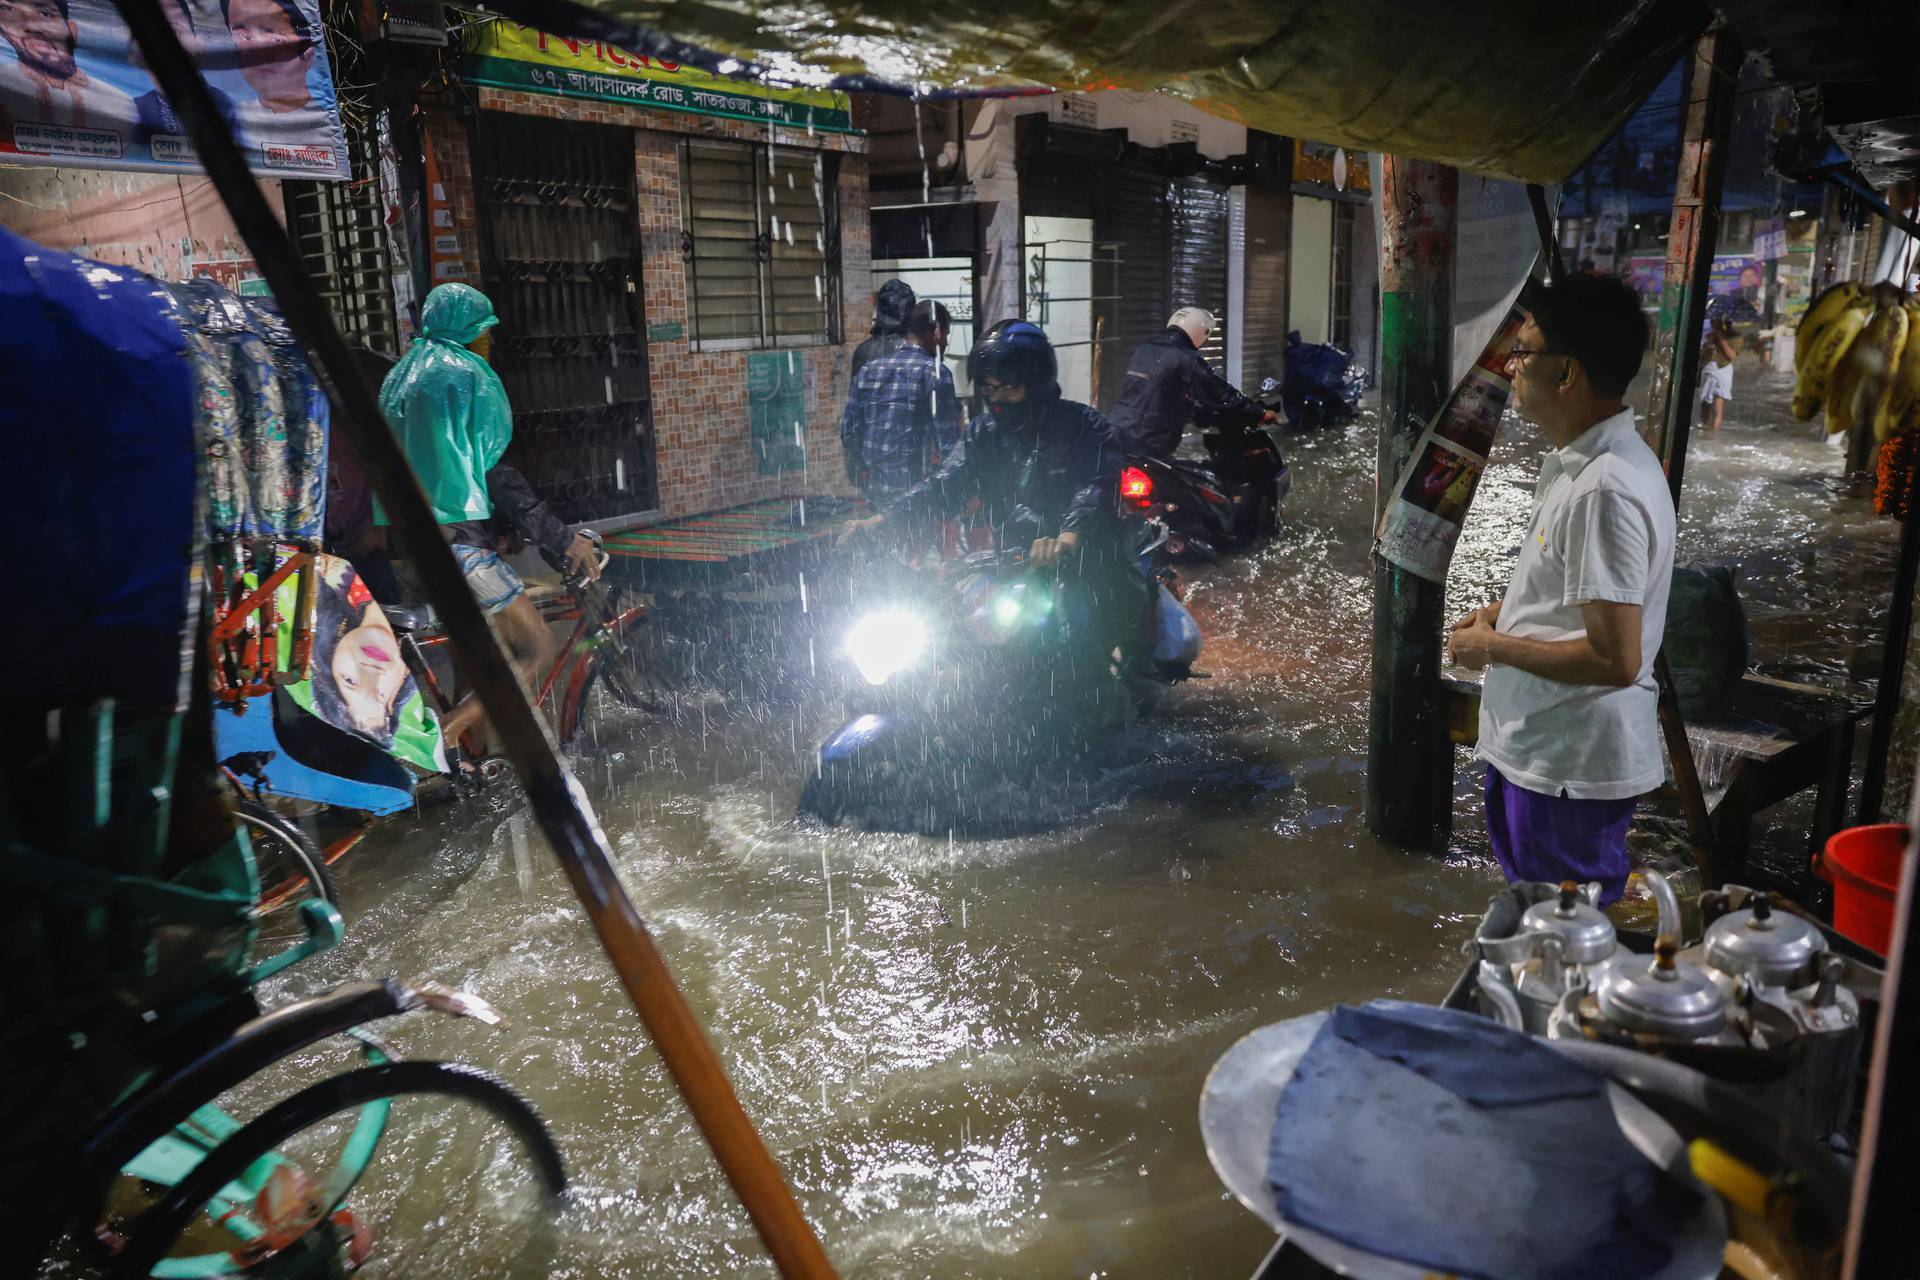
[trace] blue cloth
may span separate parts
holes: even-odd
[[[1400,1064],[1468,1102],[1483,1106],[1506,1106],[1592,1096],[1603,1091],[1604,1080],[1530,1036],[1515,1035],[1497,1023],[1455,1011],[1405,1002],[1378,1000],[1361,1007],[1338,1006],[1329,1015],[1335,1034],[1379,1057]]]
[[[858,375],[842,417],[841,430],[842,450],[866,469],[865,492],[877,503],[889,502],[925,478],[958,441],[962,421],[953,377],[942,360],[908,342],[869,361]]]
[[[1290,1221],[1364,1250],[1431,1270],[1487,1280],[1602,1280],[1655,1273],[1672,1258],[1671,1242],[1700,1206],[1700,1192],[1649,1162],[1622,1134],[1601,1080],[1529,1037],[1467,1014],[1377,1000],[1361,1010],[1335,1009],[1279,1097],[1269,1149],[1268,1181],[1277,1210]]]
[[[1635,799],[1585,799],[1541,794],[1513,784],[1490,765],[1485,778],[1486,824],[1494,855],[1510,881],[1597,881],[1603,886],[1599,904],[1603,907],[1622,897],[1629,873],[1626,838],[1635,807]]]

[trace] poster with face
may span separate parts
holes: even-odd
[[[438,722],[402,658],[395,633],[380,606],[346,560],[325,554],[314,557],[318,576],[309,677],[287,689],[295,704],[334,727],[370,742],[407,763],[426,770],[445,771],[446,764]],[[292,652],[292,629],[299,582],[295,574],[275,592],[281,620],[280,649],[283,659]]]
[[[0,0],[0,162],[169,172],[196,171],[200,166],[181,121],[147,69],[110,0]],[[316,0],[152,0],[166,16],[183,46],[198,64],[219,109],[255,172],[263,176],[322,179],[348,177],[347,154]]]

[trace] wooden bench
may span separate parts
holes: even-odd
[[[1737,880],[1747,867],[1754,820],[1763,810],[1811,786],[1817,790],[1809,853],[1823,848],[1827,838],[1846,824],[1846,805],[1855,728],[1873,712],[1870,698],[1748,673],[1721,711],[1688,720],[1689,738],[1723,757],[1725,789],[1712,811],[1718,872],[1723,879]],[[1446,676],[1450,736],[1455,743],[1470,746],[1476,741],[1480,686],[1478,679]]]

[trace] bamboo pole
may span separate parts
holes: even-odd
[[[782,1174],[735,1095],[717,1056],[613,868],[605,837],[565,769],[466,584],[401,448],[290,241],[266,202],[193,62],[154,0],[115,0],[160,88],[183,121],[202,162],[292,328],[346,412],[336,423],[348,433],[390,520],[402,553],[412,561],[518,773],[536,816],[666,1066],[783,1276],[822,1280],[835,1274]]]

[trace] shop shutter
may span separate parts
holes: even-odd
[[[1244,389],[1253,395],[1263,379],[1282,377],[1288,325],[1288,254],[1291,238],[1291,195],[1286,192],[1250,187],[1246,193],[1245,278],[1241,337]]]
[[[1213,314],[1217,321],[1201,354],[1216,371],[1224,375],[1228,313],[1227,281],[1229,214],[1227,189],[1197,177],[1170,180],[1168,194],[1171,225],[1168,260],[1169,284],[1169,310],[1184,305],[1200,306]]]
[[[1169,313],[1167,256],[1170,230],[1166,178],[1140,162],[1126,161],[1102,170],[1093,185],[1095,240],[1113,248],[1109,280],[1096,276],[1095,293],[1112,298],[1095,313],[1102,321],[1101,386],[1095,391],[1099,406],[1110,409],[1117,400],[1132,353],[1139,344],[1163,331]]]

